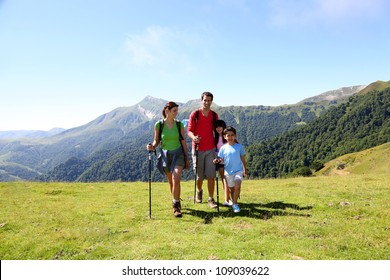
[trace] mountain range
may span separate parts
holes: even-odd
[[[145,144],[152,139],[153,125],[161,116],[161,110],[167,101],[155,97],[147,96],[139,103],[129,107],[121,107],[100,116],[85,125],[62,131],[53,131],[54,135],[42,137],[31,137],[35,134],[18,132],[23,138],[17,139],[0,139],[0,181],[25,180],[87,181],[112,180],[146,180],[147,166],[145,159]],[[323,115],[331,108],[344,103],[351,97],[369,87],[373,90],[388,86],[389,82],[378,82],[366,86],[352,86],[326,92],[304,100],[296,104],[277,106],[233,106],[223,107],[213,103],[213,109],[229,124],[237,127],[240,142],[246,146],[265,141],[309,123]],[[192,100],[179,105],[180,110],[179,119],[188,118],[190,112],[200,106],[200,100]],[[157,172],[153,172],[153,177],[157,180],[162,179]],[[8,132],[0,132],[2,138],[8,133],[8,137],[12,138]],[[189,177],[192,171],[187,171]]]
[[[60,133],[66,130],[67,129],[59,128],[53,128],[48,131],[38,130],[16,130],[4,131],[0,131],[0,139],[15,139],[26,138],[33,139],[49,137]]]
[[[126,133],[134,127],[139,122],[152,120],[160,118],[162,108],[167,101],[150,96],[146,96],[141,102],[133,106],[127,107],[120,107],[108,113],[104,114],[87,124],[76,128],[70,129],[66,134],[70,137],[78,135],[81,131],[90,130],[104,130],[112,126],[117,126]],[[364,85],[344,87],[334,90],[328,91],[316,96],[305,99],[297,104],[310,103],[317,103],[343,100],[367,87]],[[38,130],[20,130],[0,131],[0,139],[13,139],[28,138],[33,139],[50,137],[65,131],[63,128],[54,128],[48,131]],[[179,103],[181,115],[188,115],[188,112],[200,106],[199,100],[192,100],[185,103]],[[215,111],[221,107],[214,103],[213,108]],[[278,106],[273,107],[267,106],[258,106],[265,108],[277,108]],[[129,126],[125,124],[131,124]]]

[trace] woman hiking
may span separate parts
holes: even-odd
[[[175,217],[182,217],[180,200],[181,186],[181,179],[182,171],[190,166],[188,151],[184,137],[184,126],[180,121],[176,120],[179,105],[171,101],[164,106],[162,113],[163,119],[156,122],[154,128],[154,138],[153,142],[147,145],[147,151],[153,151],[161,143],[161,149],[159,157],[159,170],[167,176],[172,196],[173,213]]]

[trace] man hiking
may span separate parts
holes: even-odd
[[[218,114],[211,109],[211,105],[213,101],[213,94],[209,92],[203,92],[201,96],[202,106],[201,108],[194,111],[190,114],[188,125],[188,135],[192,140],[192,154],[193,164],[196,175],[196,186],[197,188],[195,201],[198,203],[202,202],[203,191],[202,187],[204,179],[207,179],[208,192],[209,196],[208,201],[210,207],[215,208],[218,206],[215,202],[214,198],[215,180],[216,173],[213,161],[215,157],[214,129],[215,121],[218,120]]]

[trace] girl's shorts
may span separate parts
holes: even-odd
[[[225,177],[229,188],[235,187],[235,183],[238,181],[243,181],[243,172],[241,171],[235,173],[230,175],[230,174],[225,173]]]

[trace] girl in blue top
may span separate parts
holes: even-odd
[[[244,147],[236,141],[236,129],[230,126],[228,126],[224,131],[224,136],[227,141],[220,149],[218,153],[218,158],[214,160],[215,164],[224,163],[224,173],[226,180],[226,182],[230,190],[233,201],[232,209],[236,213],[240,212],[240,208],[237,203],[239,196],[240,196],[241,186],[243,179],[246,175],[246,163]]]

